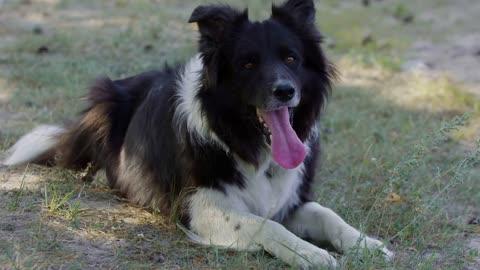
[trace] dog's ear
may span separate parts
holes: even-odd
[[[272,18],[279,17],[283,17],[287,15],[294,18],[297,23],[306,24],[315,24],[315,5],[313,0],[287,0],[286,2],[279,6],[272,5]]]
[[[231,27],[235,23],[243,19],[248,19],[248,15],[247,11],[241,12],[227,5],[213,4],[215,5],[203,5],[196,8],[193,12],[188,22],[191,23],[197,23],[200,31],[201,35],[205,36],[217,42],[221,41],[224,37],[226,33]]]

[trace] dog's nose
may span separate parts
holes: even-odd
[[[289,83],[283,83],[276,85],[273,90],[273,93],[276,98],[281,101],[284,102],[290,101],[295,95],[295,89],[293,85]]]

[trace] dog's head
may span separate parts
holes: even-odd
[[[260,126],[265,124],[272,136],[272,153],[275,160],[285,168],[293,168],[299,165],[305,157],[306,152],[302,142],[307,136],[314,121],[317,117],[330,84],[329,76],[330,68],[320,47],[321,36],[315,26],[315,7],[312,0],[289,0],[281,5],[272,7],[272,16],[267,20],[259,22],[250,22],[247,11],[241,12],[229,6],[223,5],[212,5],[200,6],[195,9],[188,22],[197,22],[200,33],[200,51],[205,66],[203,85],[230,106],[242,108],[258,117]],[[302,122],[295,124],[297,120]],[[303,115],[294,116],[299,113]]]

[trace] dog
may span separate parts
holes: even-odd
[[[322,267],[337,267],[337,262],[328,252],[304,240],[328,242],[341,253],[353,248],[381,250],[388,260],[394,256],[381,241],[366,236],[349,225],[331,210],[313,201],[311,192],[319,153],[319,137],[317,123],[330,91],[335,72],[333,65],[328,61],[321,47],[322,36],[315,25],[315,8],[313,0],[288,0],[280,5],[273,5],[271,18],[260,22],[250,22],[247,11],[240,11],[227,5],[216,4],[199,6],[192,13],[188,23],[196,23],[200,34],[198,54],[185,64],[144,73],[121,80],[98,79],[87,94],[91,105],[82,113],[77,121],[64,127],[42,126],[21,138],[12,148],[4,164],[10,166],[28,163],[48,164],[78,170],[89,168],[90,175],[104,168],[110,187],[124,196],[132,203],[157,210],[168,216],[177,209],[178,219],[188,236],[197,243],[244,250],[263,249],[285,262],[302,269]]]

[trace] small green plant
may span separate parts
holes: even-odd
[[[63,196],[59,195],[59,194],[55,186],[52,186],[48,192],[49,188],[45,187],[45,206],[48,211],[49,214],[53,216],[59,213],[60,210],[63,210],[67,203],[71,198],[75,192],[75,190],[72,191]]]
[[[66,216],[67,220],[72,221],[82,212],[86,210],[86,209],[81,208],[81,202],[78,200],[76,200],[70,204],[66,212]]]
[[[72,201],[72,197],[78,190],[73,190],[63,195],[60,194],[55,185],[49,187],[45,187],[44,200],[44,206],[50,216],[59,216],[64,218],[69,221],[73,221],[83,212],[87,210],[86,208],[82,208],[81,205],[80,196],[83,190],[83,188],[78,194],[77,198]]]
[[[393,12],[393,16],[397,19],[406,23],[408,23],[412,22],[414,18],[414,14],[413,13],[405,4],[401,3],[400,3],[396,5],[394,10]]]
[[[25,181],[28,169],[28,165],[27,165],[22,176],[21,180],[21,184],[19,188],[19,189],[14,192],[14,196],[13,198],[7,206],[8,210],[12,211],[17,209],[20,203],[20,201],[25,191]]]
[[[472,260],[480,256],[480,250],[475,250],[471,249],[473,250],[468,250],[467,259]]]

